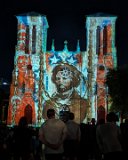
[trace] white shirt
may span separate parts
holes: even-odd
[[[59,119],[55,119],[53,118],[51,119],[46,120],[42,126],[41,127],[39,131],[39,138],[43,143],[43,138],[42,140],[43,136],[47,142],[51,144],[59,144],[57,143],[62,142],[62,146],[61,144],[59,148],[55,150],[47,146],[45,146],[45,153],[63,153],[64,149],[63,148],[63,142],[67,135],[67,128],[64,122]]]

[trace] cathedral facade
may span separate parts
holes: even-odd
[[[105,117],[109,107],[109,100],[108,89],[105,83],[107,72],[109,68],[116,68],[117,62],[115,43],[115,26],[116,16],[108,16],[100,14],[86,16],[87,44],[87,51],[81,51],[80,48],[79,41],[77,42],[76,51],[69,51],[67,41],[65,41],[63,50],[59,51],[55,51],[54,40],[52,43],[51,50],[47,52],[47,34],[48,24],[46,16],[33,12],[25,14],[16,16],[18,21],[17,40],[17,44],[15,48],[14,67],[12,75],[12,82],[10,88],[10,93],[7,124],[12,126],[18,124],[19,120],[22,116],[26,116],[29,124],[33,126],[38,126],[47,118],[46,113],[48,108],[54,108],[56,112],[56,116],[59,117],[62,111],[70,111],[74,113],[75,117],[75,121],[79,123],[88,121],[92,118],[99,119]]]

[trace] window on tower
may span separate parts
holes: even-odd
[[[26,33],[25,46],[25,53],[28,54],[29,54],[29,26],[26,26]]]
[[[96,33],[96,54],[99,55],[100,53],[100,26],[97,26]]]
[[[36,52],[36,26],[34,24],[32,31],[32,54],[35,54]]]
[[[107,26],[105,26],[103,30],[103,54],[106,55],[107,53]]]

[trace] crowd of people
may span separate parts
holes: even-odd
[[[0,127],[0,160],[100,160],[123,159],[124,156],[127,155],[128,149],[128,120],[126,119],[125,123],[121,123],[120,125],[117,125],[118,118],[114,112],[107,113],[106,119],[102,119],[97,122],[92,118],[91,122],[87,124],[83,123],[79,124],[74,121],[74,114],[71,112],[64,112],[58,120],[55,115],[55,109],[51,108],[47,110],[47,115],[48,119],[42,124],[40,128],[34,128],[28,127],[26,117],[22,117],[19,122],[18,126],[11,128],[6,127],[8,126],[2,125]]]

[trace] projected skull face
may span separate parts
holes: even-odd
[[[60,71],[58,71],[58,73],[56,75],[56,82],[55,80],[56,84],[56,85],[58,92],[64,92],[70,89],[71,89],[72,85],[72,78],[73,76],[71,71],[66,67],[64,68]]]

